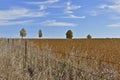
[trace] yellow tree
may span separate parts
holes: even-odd
[[[26,31],[23,27],[20,31],[20,35],[22,38],[26,36]]]

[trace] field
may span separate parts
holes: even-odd
[[[68,38],[68,40],[64,39],[50,39],[52,40],[48,39],[47,41],[47,39],[43,40],[33,40],[35,44],[36,45],[40,47],[41,50],[42,46],[46,45],[50,45],[49,46],[52,50],[54,53],[55,51],[58,56],[63,55],[63,57],[67,56],[68,55],[72,55],[69,53],[73,52],[75,54],[72,54],[77,56],[81,53],[87,53],[87,57],[90,58],[96,58],[96,59],[108,62],[118,63],[119,65],[120,59],[120,49],[119,51],[120,47],[120,39],[89,39],[91,40],[83,39],[73,39],[69,40]]]
[[[120,78],[119,74],[120,74],[120,47],[120,39],[22,39],[24,40],[18,39],[1,39],[0,42],[0,74],[0,80],[104,80],[102,79],[109,80],[119,80]]]

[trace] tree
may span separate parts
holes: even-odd
[[[26,36],[26,31],[23,27],[20,32],[20,35],[22,38]]]
[[[87,36],[87,39],[91,39],[92,37],[89,33]]]
[[[39,30],[38,35],[39,33],[39,38],[41,38],[43,36],[42,31],[43,30]]]
[[[71,39],[72,39],[73,35],[73,32],[70,30],[68,30],[66,34],[66,38]]]

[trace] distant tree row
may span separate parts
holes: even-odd
[[[21,38],[26,37],[27,34],[25,29],[23,27],[20,31],[20,34]],[[41,38],[43,36],[42,31],[43,30],[39,30],[38,33],[38,37]]]
[[[68,39],[72,39],[73,38],[73,34],[72,30],[68,30],[66,33],[66,38]],[[25,29],[23,27],[20,31],[20,35],[23,39],[24,36],[25,38],[27,34]],[[38,36],[40,39],[43,35],[42,30],[39,30],[38,32]],[[92,37],[89,33],[87,36],[87,39],[91,39]]]
[[[72,39],[73,38],[73,34],[72,30],[68,30],[66,34],[66,38],[68,39]],[[87,39],[91,39],[92,37],[89,33],[87,36]]]

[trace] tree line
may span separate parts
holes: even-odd
[[[73,34],[72,30],[68,30],[66,33],[66,38],[68,39],[72,39],[73,38]],[[20,31],[20,34],[21,38],[26,37],[27,34],[25,29],[23,27]],[[42,30],[39,30],[38,32],[38,36],[39,38],[43,37],[43,35]],[[87,39],[91,39],[92,37],[89,33],[87,36]]]

